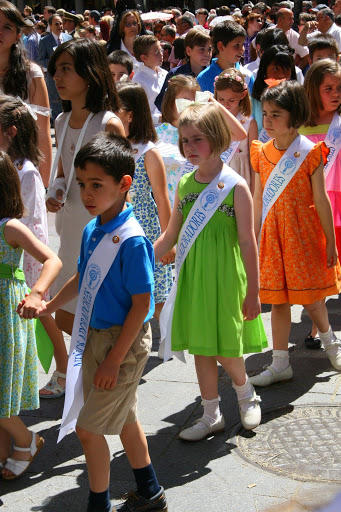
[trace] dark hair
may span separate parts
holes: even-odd
[[[261,100],[262,104],[265,102],[273,103],[280,108],[288,111],[290,115],[289,120],[289,128],[293,128],[297,129],[306,123],[310,116],[310,108],[309,101],[303,86],[296,81],[285,81],[276,86],[268,88],[262,93]]]
[[[12,45],[6,71],[1,78],[1,86],[5,94],[9,94],[15,96],[19,96],[25,100],[28,96],[28,87],[27,76],[30,71],[30,66],[29,62],[26,58],[24,49],[20,43]],[[25,20],[18,9],[12,3],[5,0],[0,0],[0,10],[8,20],[15,24],[17,29],[17,34],[19,34],[22,29],[28,26]]]
[[[135,167],[134,155],[129,141],[124,137],[107,132],[99,132],[85,145],[80,149],[75,158],[74,164],[75,168],[85,169],[86,163],[91,162],[100,166],[106,174],[112,176],[115,181],[119,183],[124,175],[130,175],[133,179]]]
[[[12,126],[16,126],[17,132],[14,138],[10,138],[10,143],[7,152],[13,162],[19,159],[23,161],[26,158],[32,161],[35,166],[38,167],[42,156],[38,146],[38,129],[35,121],[25,105],[18,100],[10,96],[0,96],[0,128],[4,132]]]
[[[53,77],[56,71],[56,62],[64,51],[68,52],[73,59],[76,73],[85,80],[89,86],[84,107],[91,112],[95,113],[106,110],[118,111],[119,107],[119,101],[117,95],[115,84],[113,82],[106,54],[103,45],[94,40],[88,39],[72,39],[58,46],[48,62],[48,73]],[[71,101],[61,101],[64,112],[71,111]]]
[[[54,13],[50,16],[48,20],[48,23],[51,27],[53,20],[57,17],[58,17],[62,19],[63,19],[62,15],[61,15],[56,12]]]
[[[147,55],[152,45],[158,43],[158,39],[153,35],[142,35],[134,40],[133,45],[133,49],[134,55],[137,61],[142,62],[141,59],[141,55]]]
[[[108,60],[109,64],[119,64],[123,66],[127,69],[129,75],[132,73],[133,69],[133,61],[129,54],[126,52],[122,50],[117,50],[113,52],[108,56]]]
[[[4,151],[0,151],[0,195],[1,199],[0,204],[0,218],[7,218],[5,217],[21,219],[24,216],[25,210],[21,194],[20,180],[16,169],[9,156]]]
[[[316,50],[331,49],[335,54],[337,58],[339,51],[337,42],[333,36],[329,34],[325,33],[326,34],[319,33],[311,39],[308,42],[309,56],[311,60],[313,60],[313,56]]]
[[[185,39],[180,37],[178,37],[173,41],[172,45],[174,48],[174,55],[176,59],[178,59],[182,60],[186,57],[185,46]]]
[[[46,6],[45,5],[44,10],[46,9],[49,14],[53,14],[57,12],[56,11],[55,7],[51,6]]]
[[[244,28],[239,24],[235,22],[229,21],[224,21],[216,24],[213,29],[212,34],[212,40],[214,47],[215,51],[218,52],[217,44],[220,42],[225,46],[237,37],[246,37],[246,32]]]
[[[267,49],[264,53],[261,59],[259,68],[252,92],[252,97],[256,99],[256,100],[260,100],[262,94],[264,90],[267,86],[264,81],[267,77],[266,76],[266,72],[269,65],[273,62],[285,69],[290,69],[291,73],[290,80],[296,80],[296,76],[295,65],[293,57],[288,47],[279,45],[275,45]]]
[[[225,6],[221,6],[216,9],[217,16],[221,16],[230,15],[230,8],[228,6],[224,5]]]
[[[139,143],[156,142],[157,137],[149,106],[148,99],[145,91],[141,85],[137,83],[128,82],[118,84],[117,89],[122,108],[127,111],[132,111],[133,119],[129,127],[129,132],[128,139],[135,143]]]
[[[276,27],[274,28],[262,29],[262,35],[261,39],[259,43],[262,51],[264,51],[275,45],[289,46],[289,42],[287,37],[282,29]]]

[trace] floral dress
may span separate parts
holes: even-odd
[[[150,242],[153,243],[161,236],[161,229],[159,221],[157,207],[152,195],[151,186],[144,163],[145,152],[137,159],[133,182],[129,192],[135,215]],[[161,262],[155,262],[154,281],[155,281],[154,298],[155,304],[164,303],[168,296],[172,285],[172,278],[171,265],[167,265],[163,266]]]
[[[37,353],[34,329],[34,321],[21,319],[16,312],[17,305],[24,298],[27,291],[26,283],[13,277],[9,279],[0,277],[0,376],[0,418],[7,418],[11,416],[17,416],[21,410],[31,410],[39,408],[38,381],[38,370]],[[3,231],[5,224],[0,226],[0,263],[10,265],[13,269],[22,268],[22,249],[10,246],[5,240]]]

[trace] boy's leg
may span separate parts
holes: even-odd
[[[137,486],[137,492],[130,491],[127,496],[127,501],[115,507],[118,512],[138,511],[161,510],[167,511],[167,504],[163,488],[159,485],[149,454],[147,440],[143,430],[139,421],[129,424],[125,424],[120,435],[121,441],[125,450],[128,460],[133,470]]]
[[[87,431],[77,426],[76,431],[78,437],[82,445],[85,455],[88,473],[89,484],[92,491],[97,493],[105,491],[109,487],[110,465],[110,454],[107,442],[104,436]]]
[[[104,436],[92,433],[80,427],[76,426],[76,432],[81,443],[85,455],[87,467],[90,490],[87,512],[109,512],[112,510],[110,502],[109,493],[110,463],[110,454],[108,446]]]

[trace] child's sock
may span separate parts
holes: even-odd
[[[329,326],[329,330],[327,332],[323,333],[319,331],[318,332],[322,343],[324,348],[325,348],[328,353],[328,355],[333,356],[337,355],[339,348],[338,343],[333,346],[331,346],[335,340],[335,337],[333,332],[331,328],[331,326]]]
[[[143,468],[137,469],[133,469],[134,474],[137,486],[137,492],[142,496],[147,499],[149,499],[156,495],[160,490],[160,486],[157,479],[152,463],[149,464],[149,465]]]
[[[248,377],[246,377],[246,381],[244,385],[238,386],[234,383],[232,383],[232,385],[236,392],[238,402],[247,398],[251,398],[252,397],[254,393],[254,389],[252,385],[249,381]],[[240,405],[241,409],[245,412],[251,407],[254,407],[254,402],[249,402],[251,403],[242,404]]]
[[[221,414],[219,404],[220,398],[218,395],[218,397],[210,400],[202,399],[202,403],[204,410],[204,417],[212,424],[219,420],[221,416]]]
[[[270,365],[273,370],[277,373],[279,373],[288,368],[289,364],[289,354],[288,350],[273,350],[273,357],[271,365]],[[262,375],[267,376],[271,376],[272,374],[270,370],[265,370],[262,374]]]
[[[88,507],[87,512],[110,512],[111,508],[110,498],[109,491],[109,487],[106,491],[98,493],[94,492],[90,490],[89,498],[88,503]]]

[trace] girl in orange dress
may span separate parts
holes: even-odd
[[[306,122],[310,113],[309,103],[303,87],[296,82],[291,81],[278,84],[264,91],[262,96],[263,124],[271,140],[264,144],[258,141],[253,142],[251,148],[251,164],[256,173],[254,203],[256,236],[260,235],[260,298],[262,303],[272,304],[273,362],[260,374],[249,379],[254,385],[267,386],[275,382],[289,380],[293,374],[289,361],[288,345],[291,322],[290,304],[299,304],[304,306],[313,322],[317,325],[322,343],[332,364],[337,370],[341,370],[341,349],[330,326],[324,298],[340,292],[341,270],[337,255],[331,205],[325,188],[324,169],[329,150],[322,141],[317,143],[310,151],[299,168],[270,209],[261,227],[263,190],[270,174],[283,155],[298,135],[298,128]],[[294,156],[299,157],[301,153],[295,152]]]

